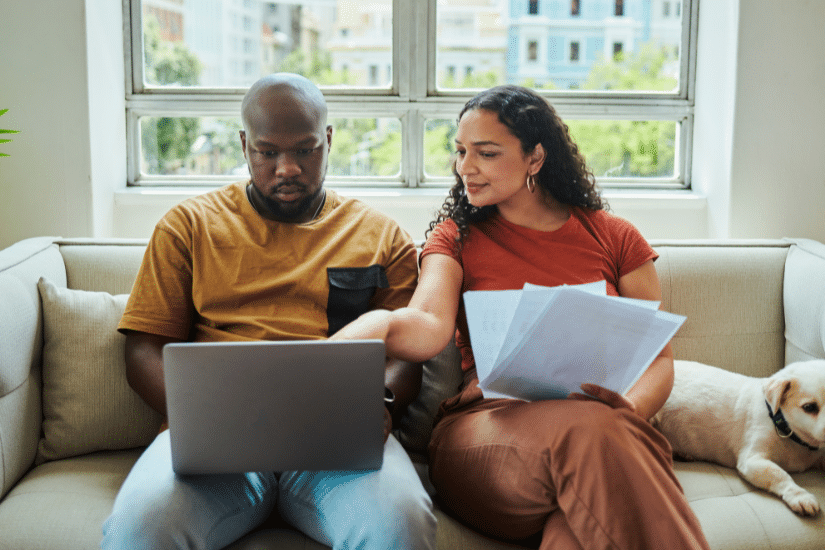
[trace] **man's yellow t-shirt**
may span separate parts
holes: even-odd
[[[155,228],[118,329],[139,331],[192,341],[324,339],[369,309],[392,309],[407,306],[417,280],[416,250],[411,239],[393,220],[354,199],[343,198],[327,189],[325,203],[315,220],[302,224],[279,223],[261,217],[247,200],[245,180],[187,200],[170,210]]]

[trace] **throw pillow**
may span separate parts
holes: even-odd
[[[125,374],[124,347],[125,337],[115,329],[123,313],[128,296],[60,288],[42,277],[38,283],[42,303],[44,344],[42,362],[43,429],[37,452],[36,463],[105,450],[124,449],[148,445],[157,434],[162,420],[161,415],[149,407],[129,386]]]

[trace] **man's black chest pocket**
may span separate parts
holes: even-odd
[[[341,267],[327,268],[327,272],[329,284],[329,294],[327,308],[328,328],[328,336],[332,335],[347,324],[369,310],[370,301],[377,288],[388,288],[388,280],[383,266],[376,264],[367,267],[349,268]]]

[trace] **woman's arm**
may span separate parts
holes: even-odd
[[[635,385],[628,391],[625,397],[633,404],[637,413],[646,419],[652,417],[664,404],[671,392],[674,378],[673,352],[669,342]],[[620,278],[618,290],[621,296],[646,300],[661,301],[661,288],[653,261],[651,259],[637,269]]]
[[[334,334],[330,339],[364,339],[377,338],[385,341],[388,356],[406,361],[417,362],[425,361],[436,355],[448,344],[454,333],[463,276],[462,266],[454,258],[441,254],[431,254],[423,257],[418,284],[408,306],[394,311],[376,310],[366,313]]]

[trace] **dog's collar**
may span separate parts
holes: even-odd
[[[768,410],[769,416],[773,422],[777,433],[782,438],[787,438],[794,442],[811,450],[816,451],[820,449],[810,445],[803,441],[798,435],[793,432],[783,414],[781,409],[777,409],[776,413],[774,413],[769,403],[766,400],[766,405]]]

